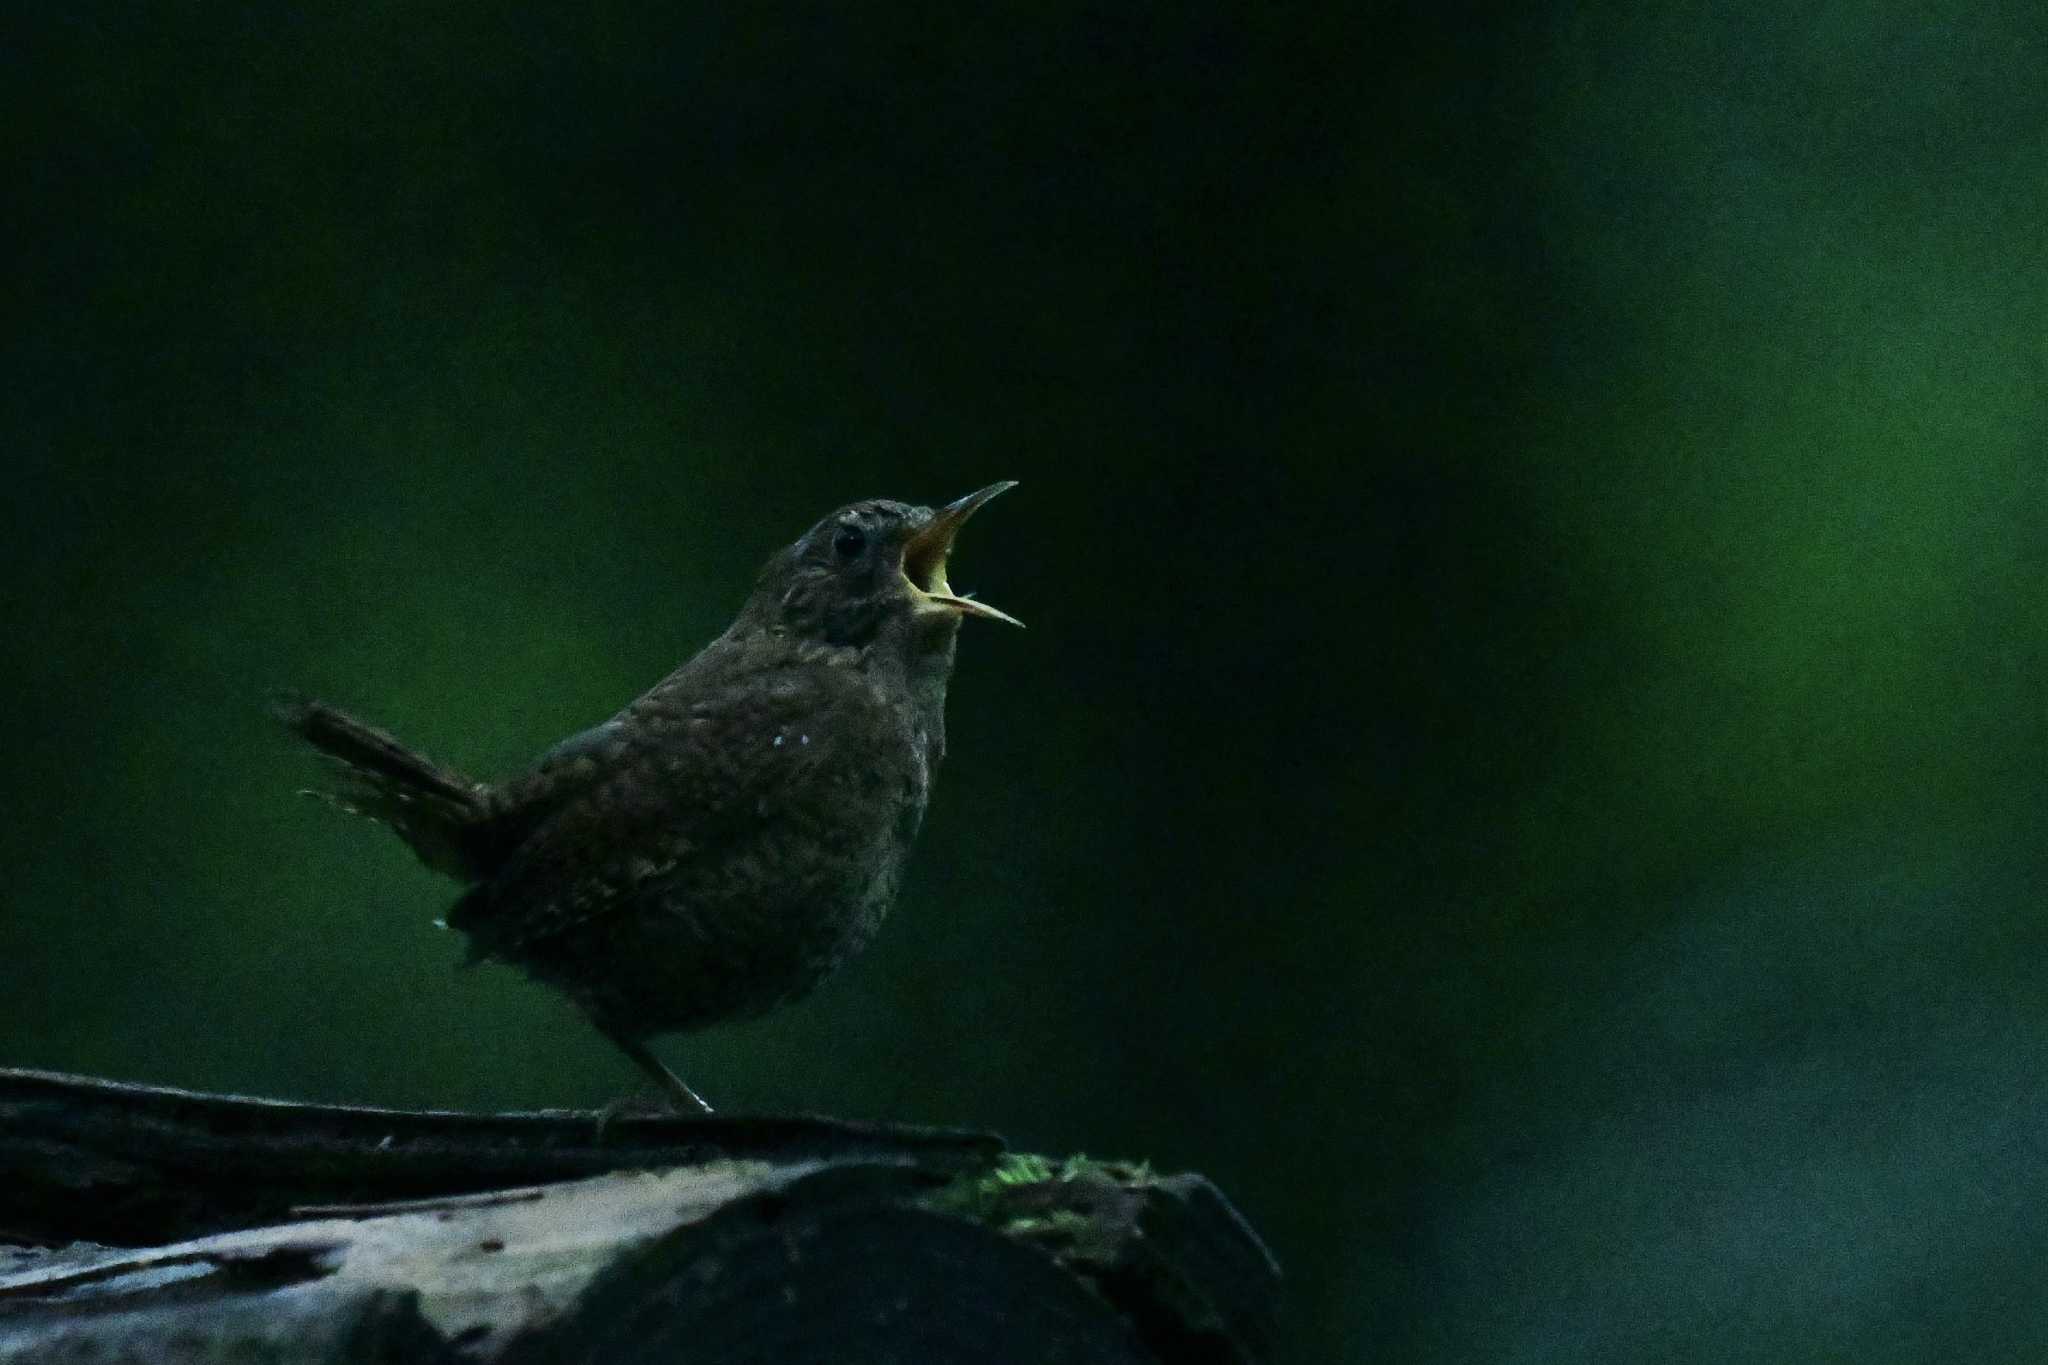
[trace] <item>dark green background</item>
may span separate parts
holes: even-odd
[[[1286,1262],[1300,1360],[1997,1359],[2048,1351],[2048,917],[2043,916],[2048,23],[2035,5],[1710,6],[913,8],[63,5],[0,38],[5,188],[6,736],[0,1062],[333,1101],[480,1106],[602,1104],[633,1082],[569,1009],[505,971],[454,972],[460,945],[431,926],[450,894],[386,836],[290,796],[311,774],[259,713],[273,687],[306,686],[486,774],[608,714],[723,626],[767,551],[853,497],[947,498],[1002,476],[1024,481],[964,537],[954,577],[1030,622],[1028,634],[969,626],[952,698],[953,753],[899,912],[868,957],[802,1006],[663,1048],[721,1104],[989,1126],[1030,1148],[1128,1156],[1209,1173],[1237,1197]]]

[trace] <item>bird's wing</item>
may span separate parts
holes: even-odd
[[[553,745],[541,755],[536,766],[540,771],[551,771],[573,767],[582,759],[601,760],[613,746],[622,741],[625,731],[625,717],[615,716],[568,737]]]
[[[603,727],[552,751],[543,766],[562,758],[584,770],[582,780],[539,819],[494,878],[478,887],[452,910],[447,921],[470,934],[472,959],[517,957],[522,949],[630,904],[642,883],[675,878],[696,861],[725,855],[778,806],[777,794],[833,760],[850,713],[871,704],[869,686],[853,669],[788,669],[748,677],[741,685],[659,687]]]

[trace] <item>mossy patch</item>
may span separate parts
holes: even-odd
[[[1115,1258],[1117,1248],[1131,1231],[1137,1206],[1154,1177],[1149,1164],[1098,1160],[1080,1154],[1058,1159],[1026,1153],[1004,1155],[988,1168],[962,1177],[922,1201],[925,1208],[977,1221],[1015,1239],[1037,1245],[1064,1263],[1106,1262]]]

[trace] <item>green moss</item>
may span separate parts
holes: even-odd
[[[1057,1253],[1095,1246],[1103,1233],[1092,1210],[1101,1206],[1104,1196],[1144,1186],[1154,1179],[1150,1164],[1095,1160],[1079,1154],[1059,1159],[1029,1153],[1007,1154],[986,1169],[961,1177],[922,1201],[925,1208],[985,1223],[1011,1237],[1047,1245]]]
[[[1087,1215],[1072,1209],[1056,1209],[1042,1215],[1021,1215],[1004,1220],[1000,1230],[1011,1236],[1034,1239],[1055,1238],[1078,1240],[1086,1236],[1091,1230],[1091,1223]]]
[[[1049,1159],[1036,1153],[1004,1154],[985,1178],[996,1187],[1038,1183],[1055,1178],[1055,1169]]]
[[[1097,1181],[1123,1187],[1144,1186],[1155,1178],[1148,1162],[1099,1161],[1080,1154],[1056,1160],[1036,1153],[1010,1153],[1000,1157],[992,1167],[962,1176],[923,1201],[924,1207],[985,1221],[997,1215],[1005,1207],[1015,1202],[1020,1192],[1043,1186]]]

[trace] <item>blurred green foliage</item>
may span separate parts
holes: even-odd
[[[247,1092],[444,1107],[602,1104],[632,1077],[565,1007],[504,971],[455,972],[459,946],[431,925],[450,895],[385,836],[289,796],[310,771],[261,718],[267,692],[297,686],[361,709],[437,755],[489,775],[612,711],[723,626],[768,550],[852,497],[943,498],[1004,476],[1026,485],[971,528],[953,577],[1031,622],[1026,636],[969,630],[953,695],[953,751],[899,912],[869,956],[804,1005],[663,1048],[721,1104],[988,1125],[1034,1150],[1099,1152],[1206,1171],[1240,1199],[1289,1267],[1302,1359],[2018,1359],[2042,1351],[2043,961],[2044,369],[2048,369],[2048,20],[2030,8],[1850,4],[1159,11],[1066,5],[867,11],[78,5],[36,16],[0,60],[13,211],[5,369],[8,781],[0,1061]]]

